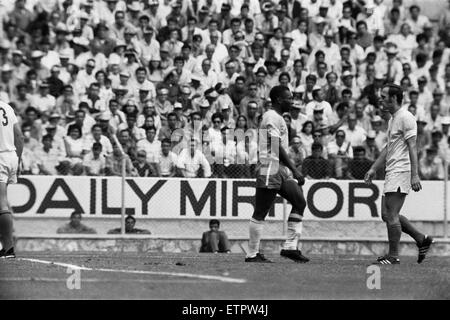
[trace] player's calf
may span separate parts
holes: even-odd
[[[3,210],[1,211],[0,212],[0,225],[1,243],[3,248],[6,252],[13,247],[13,236],[12,238],[13,230],[12,217],[10,211],[8,210]]]

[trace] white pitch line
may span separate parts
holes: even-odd
[[[211,280],[198,280],[190,279],[168,280],[160,280],[156,279],[152,280],[148,279],[110,279],[88,278],[82,278],[82,283],[109,283],[113,282],[118,283],[116,282],[131,283],[129,282],[138,283],[207,283]],[[53,278],[45,278],[23,277],[24,278],[16,277],[11,278],[0,278],[0,282],[49,282],[54,283],[65,282],[67,279]]]
[[[215,280],[223,282],[236,283],[244,283],[247,281],[245,279],[233,278],[219,276],[207,275],[201,275],[188,273],[166,272],[153,271],[135,270],[117,269],[95,268],[91,268],[64,263],[36,259],[26,258],[18,258],[17,260],[27,261],[32,262],[55,265],[73,269],[76,270],[91,271],[110,272],[114,272],[130,274],[138,274],[161,275],[191,278],[203,279],[210,280]]]

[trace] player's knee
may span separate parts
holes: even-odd
[[[397,224],[399,223],[399,219],[398,215],[389,214],[385,213],[387,214],[382,214],[382,218],[384,222],[388,224],[388,225]]]

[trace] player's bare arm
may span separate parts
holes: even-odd
[[[366,174],[364,179],[366,183],[371,183],[373,178],[374,178],[377,171],[384,165],[386,161],[387,149],[385,146],[377,159],[371,167]]]
[[[297,169],[293,163],[290,159],[286,151],[281,145],[281,141],[279,144],[279,153],[280,161],[293,172],[294,178],[297,179],[301,186],[302,185],[303,185],[305,181],[303,180],[305,180],[303,176]]]
[[[303,186],[305,180],[303,176],[297,169],[293,163],[290,159],[286,151],[282,146],[281,139],[277,137],[271,136],[270,135],[269,142],[269,149],[271,144],[272,146],[272,139],[276,139],[279,141],[277,141],[279,148],[279,158],[281,163],[282,163],[293,172],[293,175],[295,179],[297,179],[301,186],[302,184]]]
[[[19,167],[20,169],[20,165],[23,149],[24,141],[24,137],[20,127],[18,123],[16,123],[13,128],[14,130],[14,143],[16,148],[16,152],[18,159]]]
[[[411,165],[411,185],[412,189],[416,192],[420,191],[422,188],[418,172],[418,159],[416,141],[416,136],[413,136],[406,140],[407,145],[409,150],[410,161]]]

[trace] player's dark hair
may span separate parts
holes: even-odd
[[[99,150],[101,150],[103,148],[102,144],[98,142],[94,142],[92,146],[92,149]]]
[[[133,216],[129,215],[126,215],[128,216],[124,219],[127,220],[134,220],[132,221],[136,222],[136,220]]]
[[[277,99],[281,96],[284,91],[288,91],[289,89],[290,88],[280,85],[274,86],[271,90],[269,95],[272,102],[272,104],[277,101]]]
[[[395,97],[398,104],[401,105],[403,100],[403,91],[401,87],[397,85],[393,84],[388,84],[384,86],[388,88],[388,94],[389,98],[394,96]]]

